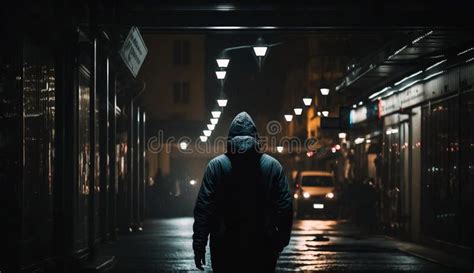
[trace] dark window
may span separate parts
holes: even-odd
[[[302,179],[302,186],[309,187],[333,187],[334,185],[332,177],[326,176],[303,176]]]
[[[175,104],[185,104],[189,103],[190,99],[190,86],[189,82],[185,81],[180,81],[182,82],[175,82],[173,85],[173,100]]]
[[[186,40],[176,40],[175,42],[174,40],[173,51],[173,61],[175,65],[189,65],[191,62],[190,46],[190,42]]]

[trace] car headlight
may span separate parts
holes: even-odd
[[[330,192],[325,195],[327,197],[325,198],[332,199],[333,199],[335,195],[333,194],[335,193]]]
[[[303,197],[306,199],[310,197],[310,194],[306,192],[303,192]]]
[[[298,199],[299,197],[300,196],[296,193],[295,192],[293,196],[295,198],[293,199]]]

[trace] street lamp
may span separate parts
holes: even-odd
[[[327,117],[329,115],[329,111],[323,110],[325,111],[321,111],[322,115],[325,117]]]
[[[220,107],[226,107],[228,100],[226,99],[218,99],[217,102],[219,106]]]
[[[202,142],[206,142],[208,138],[207,136],[200,136],[201,143]]]
[[[224,80],[226,75],[226,71],[215,71],[216,76],[218,80]]]
[[[207,125],[208,130],[212,130],[211,131],[215,129],[215,124],[207,124]]]
[[[308,97],[304,97],[306,98],[303,98],[303,102],[305,106],[310,106],[312,102],[312,98]]]
[[[216,59],[217,64],[219,68],[227,68],[229,64],[230,60],[229,58],[220,58]]]
[[[257,59],[259,71],[261,70],[262,64],[264,59],[266,55],[268,50],[268,46],[265,44],[264,40],[260,37],[259,37],[256,42],[254,46],[252,47],[253,49],[254,54]]]
[[[203,132],[204,136],[209,137],[210,136],[212,131],[210,130],[203,130]]]
[[[291,122],[293,118],[293,115],[289,114],[285,114],[287,115],[284,115],[285,119],[287,122]]]
[[[214,119],[215,118],[219,118],[221,115],[221,111],[212,111],[211,113]]]
[[[182,150],[186,150],[188,146],[188,143],[184,141],[182,142],[180,142],[179,146],[180,144],[180,149]]]
[[[300,115],[302,114],[302,110],[304,109],[301,108],[294,108],[294,111],[295,115],[299,116]]]
[[[210,120],[211,124],[216,125],[218,123],[218,119],[216,118],[211,118]]]
[[[329,94],[330,90],[329,88],[321,88],[320,91],[323,96],[327,96]]]
[[[345,132],[340,132],[338,135],[339,139],[345,139],[347,135]]]
[[[277,146],[276,148],[278,153],[282,153],[284,148],[283,146]]]

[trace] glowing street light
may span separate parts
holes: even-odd
[[[339,139],[345,139],[347,135],[345,132],[340,132],[338,135]]]
[[[323,96],[327,96],[329,94],[330,90],[329,88],[321,88],[320,91]]]
[[[210,130],[203,130],[203,132],[204,136],[209,137],[211,135],[212,131]]]
[[[285,114],[287,115],[284,115],[285,119],[287,122],[291,122],[293,118],[293,115],[289,114]]]
[[[305,106],[310,106],[312,102],[312,98],[306,97],[304,99],[303,97],[303,102]]]
[[[212,130],[211,131],[215,129],[215,125],[213,124],[207,124],[207,126],[208,130]]]
[[[325,117],[327,117],[329,115],[329,111],[328,111],[324,110],[326,111],[321,111],[322,115]]]
[[[219,118],[221,115],[221,111],[212,111],[211,113],[213,118]]]
[[[217,102],[219,106],[220,107],[226,107],[228,100],[226,99],[218,99]]]
[[[181,150],[186,150],[188,146],[188,143],[184,141],[182,143],[181,141],[179,145]]]
[[[224,80],[226,75],[226,71],[215,71],[215,73],[217,77],[217,79],[222,80]]]
[[[298,116],[302,114],[303,109],[301,108],[294,108],[294,112],[296,116],[297,115]]]
[[[284,148],[283,146],[277,146],[276,148],[278,153],[282,153]]]
[[[216,118],[211,118],[210,120],[211,124],[216,125],[218,123],[218,119]]]
[[[200,136],[201,143],[202,142],[206,142],[208,138],[207,136]]]
[[[253,48],[254,52],[257,57],[264,57],[266,54],[268,47],[266,46],[254,46]]]
[[[194,186],[196,184],[196,180],[190,180],[189,182],[191,186]]]
[[[230,60],[231,59],[225,58],[219,58],[217,59],[216,60],[217,64],[219,68],[227,68],[229,64]]]

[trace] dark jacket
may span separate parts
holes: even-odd
[[[260,152],[256,127],[250,116],[243,111],[235,117],[230,126],[226,154],[218,156],[210,161],[205,172],[194,210],[194,223],[193,248],[195,252],[205,252],[208,237],[210,233],[210,242],[212,265],[215,271],[219,269],[227,272],[240,270],[238,266],[248,267],[253,263],[266,263],[265,259],[272,259],[276,262],[277,255],[289,242],[292,223],[292,202],[288,184],[281,165],[276,159]]]

